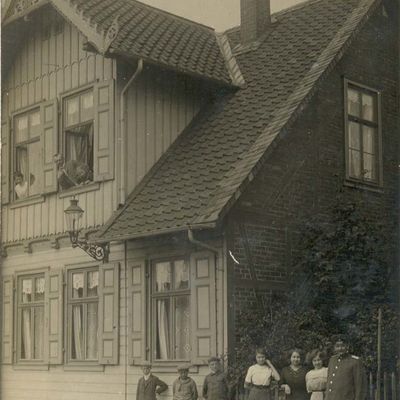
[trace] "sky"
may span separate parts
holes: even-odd
[[[212,27],[219,31],[223,31],[239,24],[240,0],[139,0],[142,2],[167,11],[204,24]],[[302,2],[302,0],[271,0],[271,11],[275,12]]]

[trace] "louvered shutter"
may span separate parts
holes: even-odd
[[[2,356],[2,364],[13,364],[13,339],[14,317],[13,313],[14,291],[14,283],[13,276],[5,276],[2,280],[2,330],[1,334],[2,346],[1,352]]]
[[[48,331],[48,342],[49,346],[48,353],[48,362],[53,365],[62,364],[63,360],[63,274],[61,270],[51,270],[48,275]]]
[[[139,364],[146,359],[146,336],[145,332],[146,322],[146,275],[145,260],[141,260],[137,261],[132,261],[128,262],[128,310],[129,342],[128,346],[129,354],[129,360],[130,364]]]
[[[195,364],[205,364],[210,356],[216,355],[216,298],[215,293],[216,289],[215,274],[215,257],[213,253],[209,252],[199,252],[191,255],[190,263],[191,269],[191,299],[192,321],[192,362]]]
[[[51,101],[45,102],[41,105],[41,112],[42,132],[41,136],[42,154],[43,178],[43,187],[42,192],[45,193],[57,192],[57,170],[56,165],[54,162],[54,156],[58,151],[58,122],[57,103],[57,99]]]
[[[101,181],[113,179],[114,161],[114,88],[114,81],[106,81],[95,85],[94,90],[95,111],[94,122],[94,181]]]
[[[2,121],[1,128],[1,182],[1,200],[3,205],[7,204],[10,200],[10,126],[9,119]]]
[[[114,365],[118,363],[119,342],[119,263],[111,263],[109,264],[104,264],[99,267],[100,276],[99,283],[99,364],[105,364]]]

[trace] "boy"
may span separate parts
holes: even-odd
[[[208,361],[208,363],[211,373],[205,377],[203,388],[203,398],[209,400],[228,400],[228,386],[225,374],[222,371],[220,359],[216,357],[211,357]]]
[[[142,365],[143,377],[140,378],[138,383],[137,390],[136,400],[156,400],[156,394],[160,394],[168,389],[167,384],[162,381],[157,377],[151,374],[151,364],[148,362],[144,362]]]
[[[186,364],[177,368],[179,375],[179,377],[174,381],[173,386],[173,400],[198,400],[198,395],[197,388],[195,382],[188,376],[190,365]]]

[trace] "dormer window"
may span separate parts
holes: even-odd
[[[361,182],[365,184],[380,185],[382,180],[381,175],[382,167],[381,154],[380,97],[379,93],[372,89],[346,81],[345,83],[346,105],[346,142],[347,146],[346,165],[346,175],[348,180]]]

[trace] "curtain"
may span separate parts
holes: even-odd
[[[87,310],[88,310],[87,323],[87,359],[93,360],[98,358],[98,342],[97,338],[98,334],[98,309],[97,303],[88,303]]]
[[[82,318],[82,306],[81,305],[77,306],[74,306],[72,310],[72,317],[73,321],[72,328],[73,332],[72,333],[72,358],[79,360],[83,359],[83,341]]]
[[[86,135],[76,131],[82,128],[77,128],[67,132],[67,161],[72,160],[80,161],[86,164],[87,162],[86,156],[87,152],[87,146]]]
[[[170,348],[169,325],[169,319],[168,315],[169,305],[169,299],[162,299],[157,301],[157,337],[159,354],[157,356],[158,359],[166,360],[170,358],[169,350]]]
[[[36,307],[34,310],[34,345],[33,358],[36,359],[41,359],[43,356],[43,340],[44,318],[44,308],[42,307]]]
[[[190,305],[189,296],[180,296],[176,298],[175,313],[175,332],[176,350],[175,358],[180,359],[188,359],[189,357],[191,348],[190,343]]]
[[[21,343],[22,347],[21,352],[21,358],[26,360],[32,359],[32,353],[31,330],[31,308],[24,308],[22,311],[22,318]]]
[[[41,146],[40,141],[35,141],[37,142],[30,143],[28,149],[28,161],[29,177],[24,178],[29,182],[29,195],[33,195],[41,193],[42,169],[42,162],[41,157],[37,156],[41,153]]]

